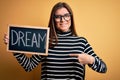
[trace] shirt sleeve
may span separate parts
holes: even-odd
[[[42,58],[41,57],[40,55],[32,55],[30,58],[25,55],[26,54],[20,53],[14,53],[13,55],[15,56],[17,60],[20,64],[25,70],[26,71],[28,72],[32,70],[40,63]]]
[[[96,71],[100,73],[106,73],[107,69],[107,67],[103,60],[98,57],[94,52],[91,46],[85,38],[85,48],[84,53],[86,53],[94,57],[95,59],[94,63],[92,64],[88,64],[89,67]]]

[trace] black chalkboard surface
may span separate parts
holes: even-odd
[[[23,53],[37,54],[44,55],[48,55],[48,51],[49,35],[49,29],[48,27],[44,27],[28,26],[23,26],[9,25],[8,32],[9,32],[8,36],[9,34],[9,38],[8,51]]]

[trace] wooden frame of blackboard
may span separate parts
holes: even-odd
[[[33,26],[29,26],[19,25],[9,25],[8,28],[8,34],[9,42],[7,46],[7,51],[15,53],[20,53],[33,54],[44,55],[48,55],[49,39],[49,27]],[[42,30],[46,30],[47,34],[46,32],[46,41],[45,46],[46,44],[45,52],[38,52],[30,51],[26,51],[22,50],[24,51],[20,50],[11,50],[10,47],[10,27],[20,28],[31,29]]]

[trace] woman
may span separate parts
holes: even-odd
[[[105,64],[94,52],[92,48],[85,38],[83,37],[79,37],[77,36],[74,24],[73,13],[71,9],[67,4],[63,2],[59,2],[53,7],[50,18],[49,23],[50,31],[50,35],[49,40],[50,38],[49,45],[48,56],[32,55],[32,57],[28,58],[25,54],[19,53],[14,53],[14,55],[23,68],[27,71],[31,71],[32,70],[41,62],[42,62],[42,71],[41,80],[84,80],[85,74],[85,66],[86,64],[91,68],[96,71],[100,73],[105,73],[107,70],[107,68]],[[8,41],[8,39],[6,35],[5,37],[5,43],[9,42]]]

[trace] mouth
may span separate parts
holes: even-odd
[[[61,27],[66,27],[68,25],[65,23],[60,24]]]

